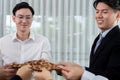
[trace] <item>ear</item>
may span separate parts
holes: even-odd
[[[15,16],[13,14],[12,19],[15,23]]]
[[[117,16],[117,18],[120,18],[120,11],[118,11]]]

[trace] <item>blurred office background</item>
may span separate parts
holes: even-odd
[[[93,7],[93,1],[95,0],[0,0],[0,37],[1,37],[10,33],[16,32],[15,31],[16,27],[11,18],[12,14],[12,10],[13,8],[16,4],[17,3],[24,1],[29,3],[34,9],[35,10],[35,14],[31,28],[35,33],[37,33],[41,34],[45,36],[50,40],[52,51],[53,60],[51,60],[55,63],[61,61],[65,61],[74,62],[79,64],[83,66],[88,66],[89,64],[89,55],[91,46],[93,42],[93,41],[99,32],[99,30],[97,26],[95,21],[94,16],[95,11]],[[61,76],[57,76],[53,71],[54,80],[64,80]]]

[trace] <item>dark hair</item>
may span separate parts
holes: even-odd
[[[99,2],[102,2],[106,4],[114,10],[116,11],[120,10],[120,0],[95,0],[93,4],[93,8],[94,6],[95,10]]]
[[[33,13],[31,14],[34,15],[34,11],[32,7],[30,6],[29,5],[27,2],[23,2],[16,4],[16,5],[13,9],[13,15],[15,15],[16,11],[22,9],[22,8],[26,8],[31,9],[29,10]]]

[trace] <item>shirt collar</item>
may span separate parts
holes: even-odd
[[[115,26],[111,27],[111,28],[107,30],[102,33],[100,33],[103,38],[107,35],[107,33],[111,31]]]
[[[33,40],[34,42],[35,38],[34,33],[31,32],[29,37],[28,40]],[[14,41],[18,40],[16,41],[20,40],[18,39],[16,33],[14,33],[12,39]]]

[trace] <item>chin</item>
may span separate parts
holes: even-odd
[[[101,29],[105,28],[103,26],[99,26],[100,30]]]
[[[23,31],[23,33],[27,31],[23,30],[21,30],[22,33]]]

